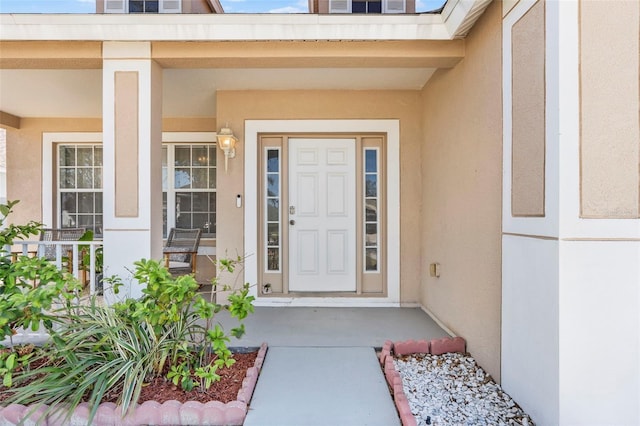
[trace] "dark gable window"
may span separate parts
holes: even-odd
[[[381,0],[353,0],[352,5],[352,13],[363,14],[369,13],[370,14],[374,13],[378,14],[382,13],[382,4]]]
[[[129,0],[129,13],[159,13],[159,0]]]

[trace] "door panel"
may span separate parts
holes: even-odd
[[[303,139],[291,138],[289,142],[289,254],[289,291],[310,292],[347,291],[351,292],[356,290],[356,222],[355,139]]]

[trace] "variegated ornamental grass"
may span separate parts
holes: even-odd
[[[198,293],[199,285],[191,275],[174,278],[158,261],[142,259],[134,264],[133,278],[145,287],[141,299],[127,298],[111,306],[99,305],[93,296],[86,305],[79,302],[77,281],[61,271],[50,271],[50,264],[37,268],[34,261],[22,258],[11,264],[4,255],[0,264],[0,341],[19,326],[37,328],[42,323],[51,337],[49,343],[29,356],[5,350],[0,355],[0,372],[4,380],[4,393],[10,395],[2,404],[46,404],[50,413],[61,408],[70,413],[82,402],[88,402],[91,408],[89,420],[93,417],[106,394],[116,392],[120,395],[118,403],[124,413],[138,401],[142,388],[154,378],[163,376],[184,390],[205,389],[220,378],[218,370],[230,366],[235,362],[227,346],[231,336],[240,337],[244,332],[242,321],[253,309],[253,297],[248,295],[248,284],[234,290],[214,280],[214,288],[232,292],[227,304],[214,303],[214,293],[208,301]],[[213,322],[214,315],[224,309],[240,321],[239,326],[226,332]],[[217,265],[220,270],[231,272],[243,259],[220,259]],[[117,294],[122,283],[117,277],[106,280]],[[5,235],[20,228],[9,227],[1,241],[10,243],[12,235]],[[37,224],[31,224],[22,232],[26,236],[37,231]],[[1,206],[8,214],[12,208],[10,204]]]

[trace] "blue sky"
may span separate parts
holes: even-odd
[[[95,13],[95,0],[0,0],[0,13]],[[307,13],[307,0],[220,0],[226,13]],[[444,0],[417,0],[416,10],[421,12],[439,8],[444,2]]]

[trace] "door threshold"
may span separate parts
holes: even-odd
[[[400,302],[387,297],[350,297],[346,296],[338,297],[259,297],[253,301],[253,306],[276,307],[281,306],[304,307],[400,307]]]

